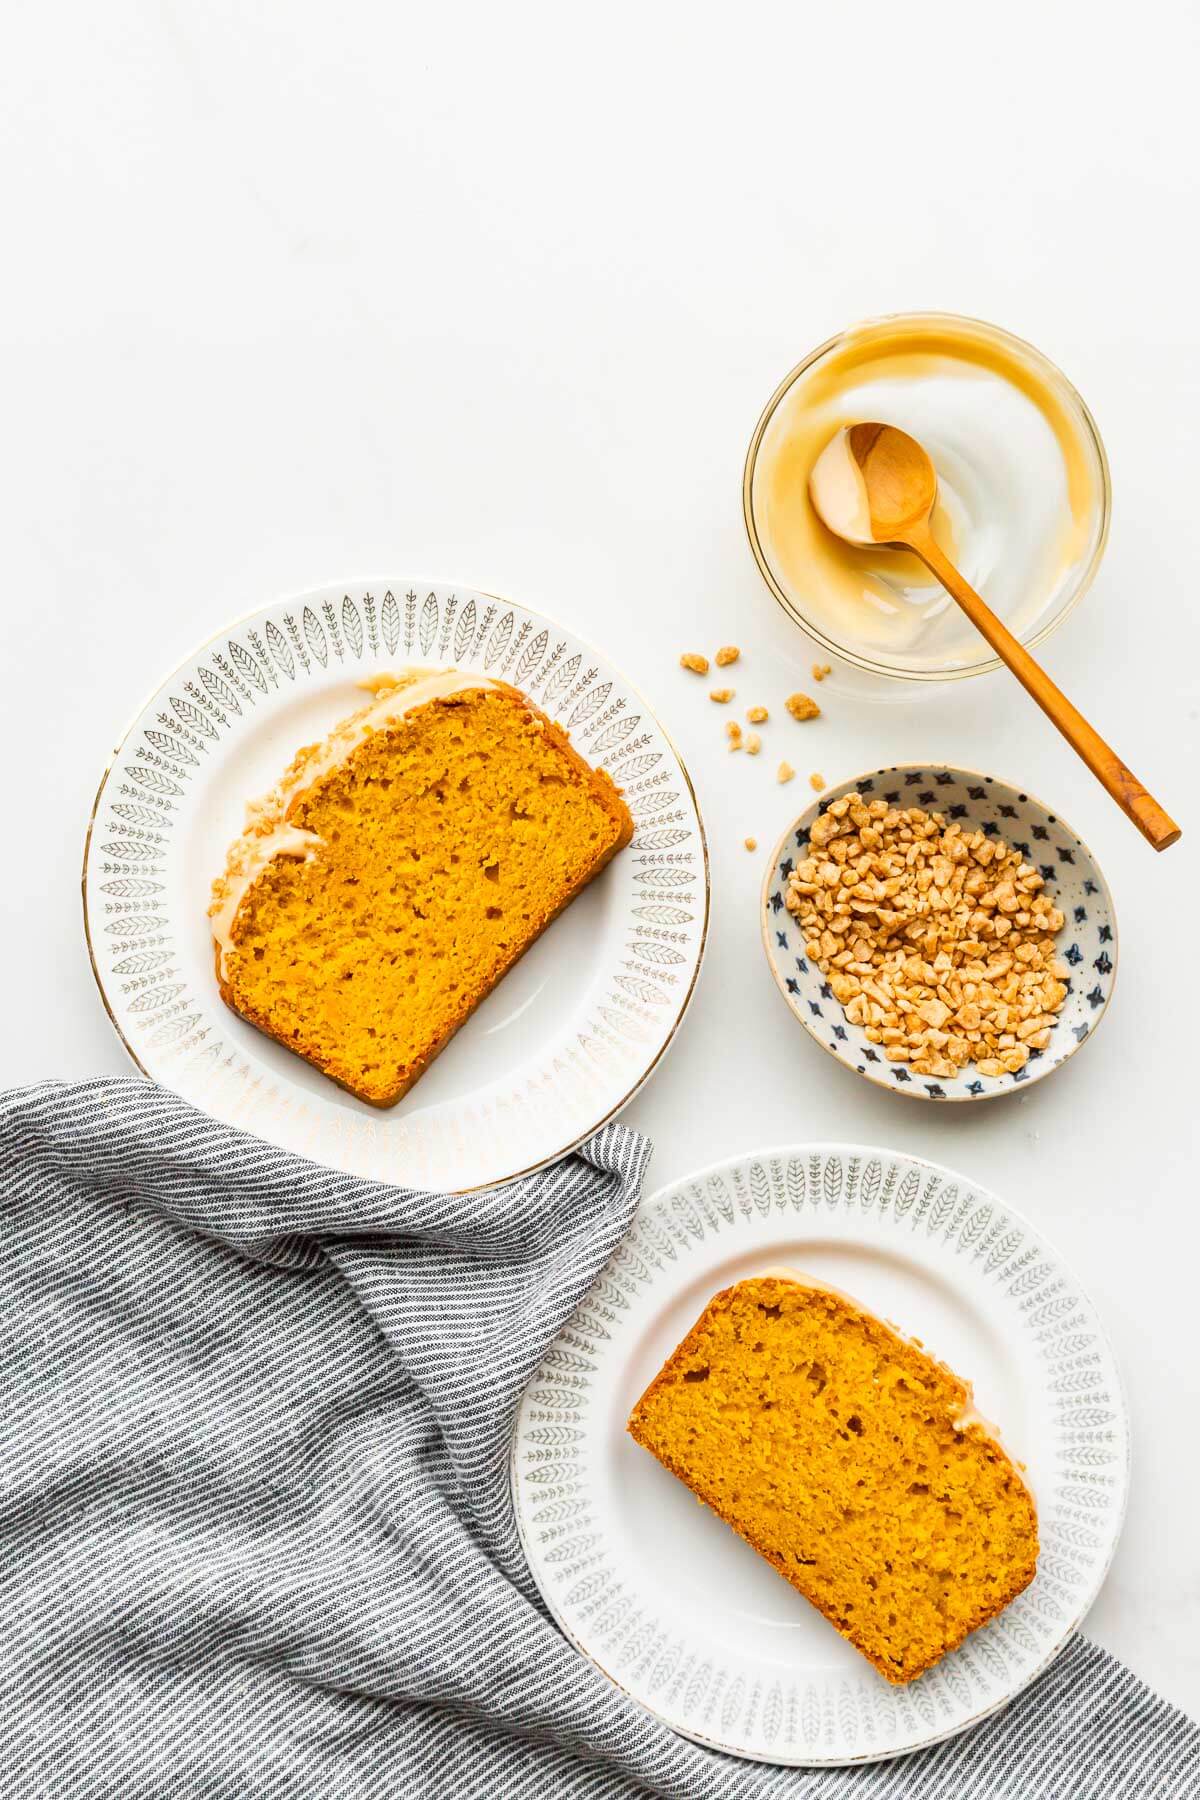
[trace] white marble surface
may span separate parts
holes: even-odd
[[[868,1140],[946,1160],[1023,1206],[1068,1257],[1102,1308],[1124,1369],[1135,1428],[1135,1478],[1125,1537],[1088,1628],[1172,1699],[1200,1715],[1200,1604],[1195,1039],[1196,800],[1197,163],[1194,10],[1153,0],[1117,31],[1075,8],[917,6],[913,47],[884,51],[895,9],[749,5],[710,23],[696,8],[400,7],[75,2],[13,15],[0,79],[6,257],[0,301],[5,578],[0,655],[6,736],[4,1081],[125,1069],[87,970],[77,890],[83,831],[99,771],[122,726],[158,677],[223,620],[291,590],[356,574],[426,572],[514,595],[603,644],[655,702],[691,764],[711,834],[715,898],[710,957],[686,1030],[627,1118],[655,1137],[657,1182],[734,1151],[813,1136]],[[680,649],[741,642],[740,690],[769,704],[803,681],[811,657],[762,587],[743,537],[738,486],[747,437],[773,384],[806,349],[852,318],[916,304],[989,316],[1039,343],[1078,383],[1106,434],[1116,494],[1112,542],[1097,586],[1047,650],[1047,663],[1188,828],[1182,844],[1156,859],[1012,684],[995,676],[916,703],[875,705],[826,686],[827,718],[790,738],[780,721],[758,764],[723,753],[716,710],[675,663]],[[1104,1031],[1054,1079],[1008,1102],[944,1112],[874,1094],[799,1033],[772,986],[757,938],[762,857],[804,794],[771,778],[784,739],[796,765],[837,778],[893,760],[949,760],[1011,776],[1058,805],[1096,849],[1117,898],[1123,965]]]

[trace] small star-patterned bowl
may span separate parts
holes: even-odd
[[[850,780],[826,792],[795,821],[778,843],[765,876],[762,904],[763,942],[774,978],[792,1012],[818,1044],[854,1072],[882,1088],[913,1098],[941,1101],[987,1100],[1042,1079],[1060,1066],[1092,1035],[1112,993],[1117,964],[1117,930],[1111,894],[1093,855],[1074,831],[1037,799],[998,779],[955,768],[902,765]],[[1045,1051],[1033,1051],[1026,1066],[1015,1074],[985,1078],[972,1063],[952,1078],[921,1077],[901,1063],[887,1062],[880,1047],[867,1042],[864,1028],[850,1024],[821,971],[806,957],[803,933],[784,902],[789,874],[808,853],[809,835],[817,817],[835,800],[853,792],[907,807],[921,807],[1006,841],[1043,874],[1047,892],[1066,918],[1057,942],[1060,957],[1069,967],[1068,993]]]

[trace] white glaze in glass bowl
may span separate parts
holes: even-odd
[[[819,347],[789,374],[768,403],[750,444],[742,489],[747,531],[760,570],[784,610],[820,645],[865,672],[914,682],[952,679],[997,668],[998,662],[945,592],[914,557],[884,548],[856,551],[838,543],[817,521],[806,492],[807,473],[821,448],[841,425],[869,418],[899,425],[926,445],[939,472],[939,502],[933,525],[947,552],[1021,640],[1036,645],[1063,619],[1089,586],[1103,554],[1109,524],[1110,488],[1104,448],[1087,408],[1063,374],[1033,347],[991,325],[953,315],[921,313],[865,321]]]

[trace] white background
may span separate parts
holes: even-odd
[[[1034,1218],[1094,1292],[1123,1364],[1135,1428],[1135,1484],[1123,1543],[1088,1628],[1165,1694],[1200,1715],[1196,1095],[1200,809],[1197,805],[1198,169],[1195,8],[1161,1],[1127,10],[1049,4],[676,7],[477,6],[80,0],[11,10],[0,77],[3,601],[5,1023],[0,1078],[13,1082],[126,1069],[88,974],[77,891],[83,834],[98,775],[124,725],[159,678],[224,620],[296,589],[359,575],[431,575],[520,598],[600,644],[652,700],[691,765],[710,833],[715,896],[710,958],[674,1052],[626,1116],[656,1139],[655,1184],[734,1151],[813,1136],[877,1142],[941,1159],[990,1185]],[[1156,859],[1016,687],[999,676],[886,706],[823,689],[827,718],[803,729],[777,720],[758,764],[723,753],[718,712],[676,664],[680,650],[740,642],[739,697],[772,703],[805,681],[812,656],[759,581],[740,522],[741,461],[759,410],[778,380],[810,347],[855,317],[917,306],[972,312],[1029,337],[1064,367],[1095,411],[1111,455],[1116,515],[1099,582],[1045,651],[1049,667],[1186,827],[1183,843]],[[1121,970],[1106,1025],[1064,1071],[1011,1101],[949,1111],[876,1094],[825,1057],[793,1024],[764,967],[755,909],[765,854],[808,790],[772,779],[784,752],[832,781],[895,760],[952,761],[1010,778],[1051,800],[1094,847],[1115,893],[1121,930]]]

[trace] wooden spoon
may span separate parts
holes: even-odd
[[[817,514],[831,532],[852,544],[909,548],[923,561],[1154,848],[1161,851],[1179,839],[1181,830],[948,560],[933,537],[929,520],[937,497],[937,474],[925,449],[903,430],[880,423],[859,423],[837,432],[818,458],[809,477],[809,494]]]

